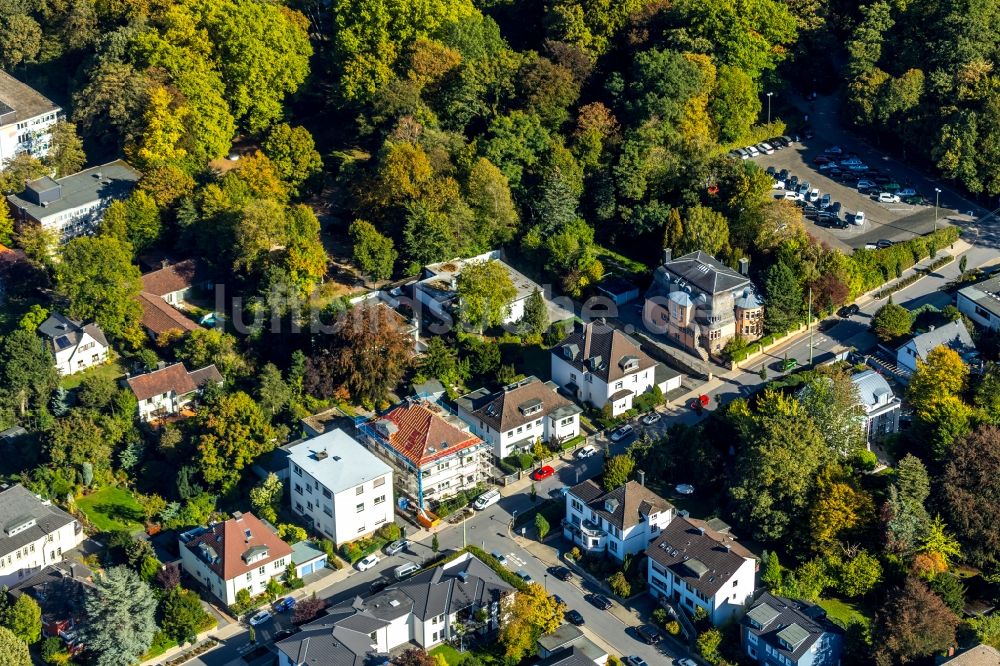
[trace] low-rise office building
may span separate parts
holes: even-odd
[[[19,154],[26,153],[40,159],[47,155],[51,142],[51,128],[58,121],[62,111],[60,107],[31,87],[0,69],[0,165]]]

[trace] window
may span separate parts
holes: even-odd
[[[384,516],[375,521],[375,525],[378,525],[385,522],[386,520],[386,518]]]
[[[574,498],[571,502],[571,504],[572,508],[578,511],[583,511],[583,506],[581,502],[575,499]]]
[[[328,499],[332,499],[332,493],[328,490],[325,488],[323,488],[322,491],[323,496]]]
[[[521,434],[523,431],[523,426],[517,428],[516,431],[517,434]]]
[[[360,513],[364,511],[364,503],[360,503],[356,505],[356,512]]]
[[[358,486],[355,490],[356,490],[356,495],[360,495],[364,492],[364,488],[363,484]]]
[[[433,624],[438,624],[443,623],[444,619],[444,615],[442,614],[437,616],[433,619]]]
[[[624,388],[623,387],[623,382],[618,381],[614,386],[614,387],[616,390]]]
[[[609,543],[609,547],[611,551],[617,553],[618,549],[617,543],[612,541],[610,542]]]
[[[385,500],[385,495],[383,495],[376,498],[375,498],[373,503],[374,505],[378,505],[384,502]]]
[[[329,505],[325,505],[323,508],[323,512],[328,516],[332,517],[333,515],[332,509]]]
[[[311,502],[307,502],[307,509],[308,511],[312,511],[313,509],[313,503]]]
[[[575,373],[571,373],[570,376],[570,381],[575,382],[577,378],[576,377]]]
[[[296,475],[301,476],[302,472],[301,468],[297,465],[293,465],[293,471]]]
[[[734,579],[732,587],[737,587],[738,583],[739,582],[735,580]]]
[[[278,560],[273,563],[273,568],[276,569],[280,569],[285,566],[285,562],[284,558]]]
[[[265,566],[261,566],[258,570],[258,574],[263,575],[265,574]]]
[[[301,513],[303,512],[303,508],[300,502],[295,504],[296,511],[299,511],[297,512]]]
[[[303,490],[301,485],[299,484],[295,484],[294,489],[295,487],[295,492],[300,495],[304,494],[303,493]]]
[[[377,642],[377,632],[372,632],[369,636],[370,640],[374,642]]]
[[[251,579],[252,581],[252,572],[248,572],[246,575],[246,580],[250,581]]]
[[[373,487],[379,487],[385,484],[385,477],[380,477],[373,482]]]
[[[359,534],[365,532],[365,527],[363,524],[360,528],[359,526],[358,532]]]
[[[560,425],[563,426],[569,425],[573,422],[573,418],[569,417],[564,419],[560,421]]]

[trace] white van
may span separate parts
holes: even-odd
[[[494,504],[498,503],[501,497],[500,491],[498,489],[494,489],[480,495],[474,502],[473,505],[476,510],[482,510]]]
[[[418,571],[421,568],[416,564],[412,562],[408,562],[398,566],[394,570],[394,576],[397,580],[401,580],[409,576]]]

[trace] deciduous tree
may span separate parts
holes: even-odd
[[[182,645],[186,642],[194,642],[197,633],[204,625],[207,615],[202,606],[198,595],[193,592],[186,590],[178,585],[173,587],[167,594],[162,603],[162,612],[163,618],[160,629],[166,634]]]
[[[942,344],[928,352],[926,362],[918,359],[915,370],[910,379],[907,396],[915,409],[919,411],[931,408],[934,403],[942,399],[959,396],[965,388],[969,372],[968,368],[958,353]]]
[[[277,511],[280,506],[284,490],[283,483],[276,474],[271,473],[265,480],[250,490],[249,496],[251,504],[258,516],[272,523],[277,523]]]
[[[218,487],[226,492],[233,488],[239,480],[241,471],[259,456],[273,449],[276,443],[273,429],[260,408],[252,398],[242,391],[221,396],[215,404],[203,408],[197,418],[196,427],[200,433],[197,442],[199,456],[198,465],[205,481]]]
[[[765,289],[767,298],[764,313],[765,326],[769,332],[778,333],[786,331],[799,322],[801,318],[804,301],[801,286],[794,273],[788,265],[779,259],[768,271],[765,280]]]
[[[82,141],[77,134],[75,125],[65,121],[60,121],[51,127],[51,139],[50,146],[43,161],[45,165],[54,171],[57,177],[62,177],[78,172],[86,162],[86,158]]]
[[[522,330],[529,335],[539,336],[543,334],[548,327],[549,321],[548,313],[544,299],[540,291],[536,288],[526,301],[524,308],[524,314],[519,324]]]
[[[609,492],[624,485],[628,480],[635,468],[636,463],[633,457],[627,454],[621,454],[610,457],[606,460],[603,472],[602,483],[606,491]]]
[[[565,605],[558,602],[544,591],[541,585],[532,582],[524,591],[516,591],[511,605],[502,609],[506,616],[501,624],[499,640],[504,649],[505,657],[515,663],[531,650],[539,637],[556,629],[562,624]]]
[[[1000,449],[1000,429],[994,426],[982,426],[969,435],[956,443],[945,465],[944,472],[938,490],[944,515],[962,544],[966,556],[974,565],[996,567],[1000,562],[1000,535],[995,528],[995,516],[1000,515]]]
[[[876,663],[880,666],[908,662],[931,655],[955,643],[955,632],[960,620],[928,587],[916,579],[908,578],[902,587],[894,590],[879,612],[877,620]]]
[[[858,451],[866,448],[866,434],[860,424],[864,414],[857,386],[846,371],[837,369],[831,370],[821,368],[817,374],[809,379],[799,395],[799,400],[821,433],[828,447],[835,453],[844,457],[849,457]]]
[[[517,295],[517,290],[507,270],[501,262],[491,260],[466,264],[458,275],[456,291],[459,299],[460,317],[463,323],[479,331],[488,327],[501,325],[510,314],[511,304]]]
[[[884,342],[891,342],[909,333],[912,326],[912,316],[908,310],[894,303],[890,301],[876,312],[871,321],[870,327],[877,337]]]
[[[0,662],[8,666],[31,666],[32,662],[29,652],[27,644],[12,632],[4,627],[0,627]]]
[[[352,242],[352,251],[354,260],[363,273],[376,280],[382,280],[391,278],[394,265],[398,255],[391,239],[379,233],[377,229],[370,223],[364,220],[359,219],[350,224],[349,232]]]
[[[42,628],[41,609],[35,600],[26,594],[21,594],[12,604],[7,599],[0,609],[0,625],[10,630],[21,640],[30,645],[35,643],[40,639]]]
[[[273,126],[261,146],[266,155],[270,158],[281,178],[295,191],[303,184],[322,170],[322,159],[317,151],[311,134],[303,127],[290,125],[286,123],[280,123]]]

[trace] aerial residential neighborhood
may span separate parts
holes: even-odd
[[[1000,666],[1000,89],[997,3],[583,0],[97,2],[0,2],[0,666]]]

